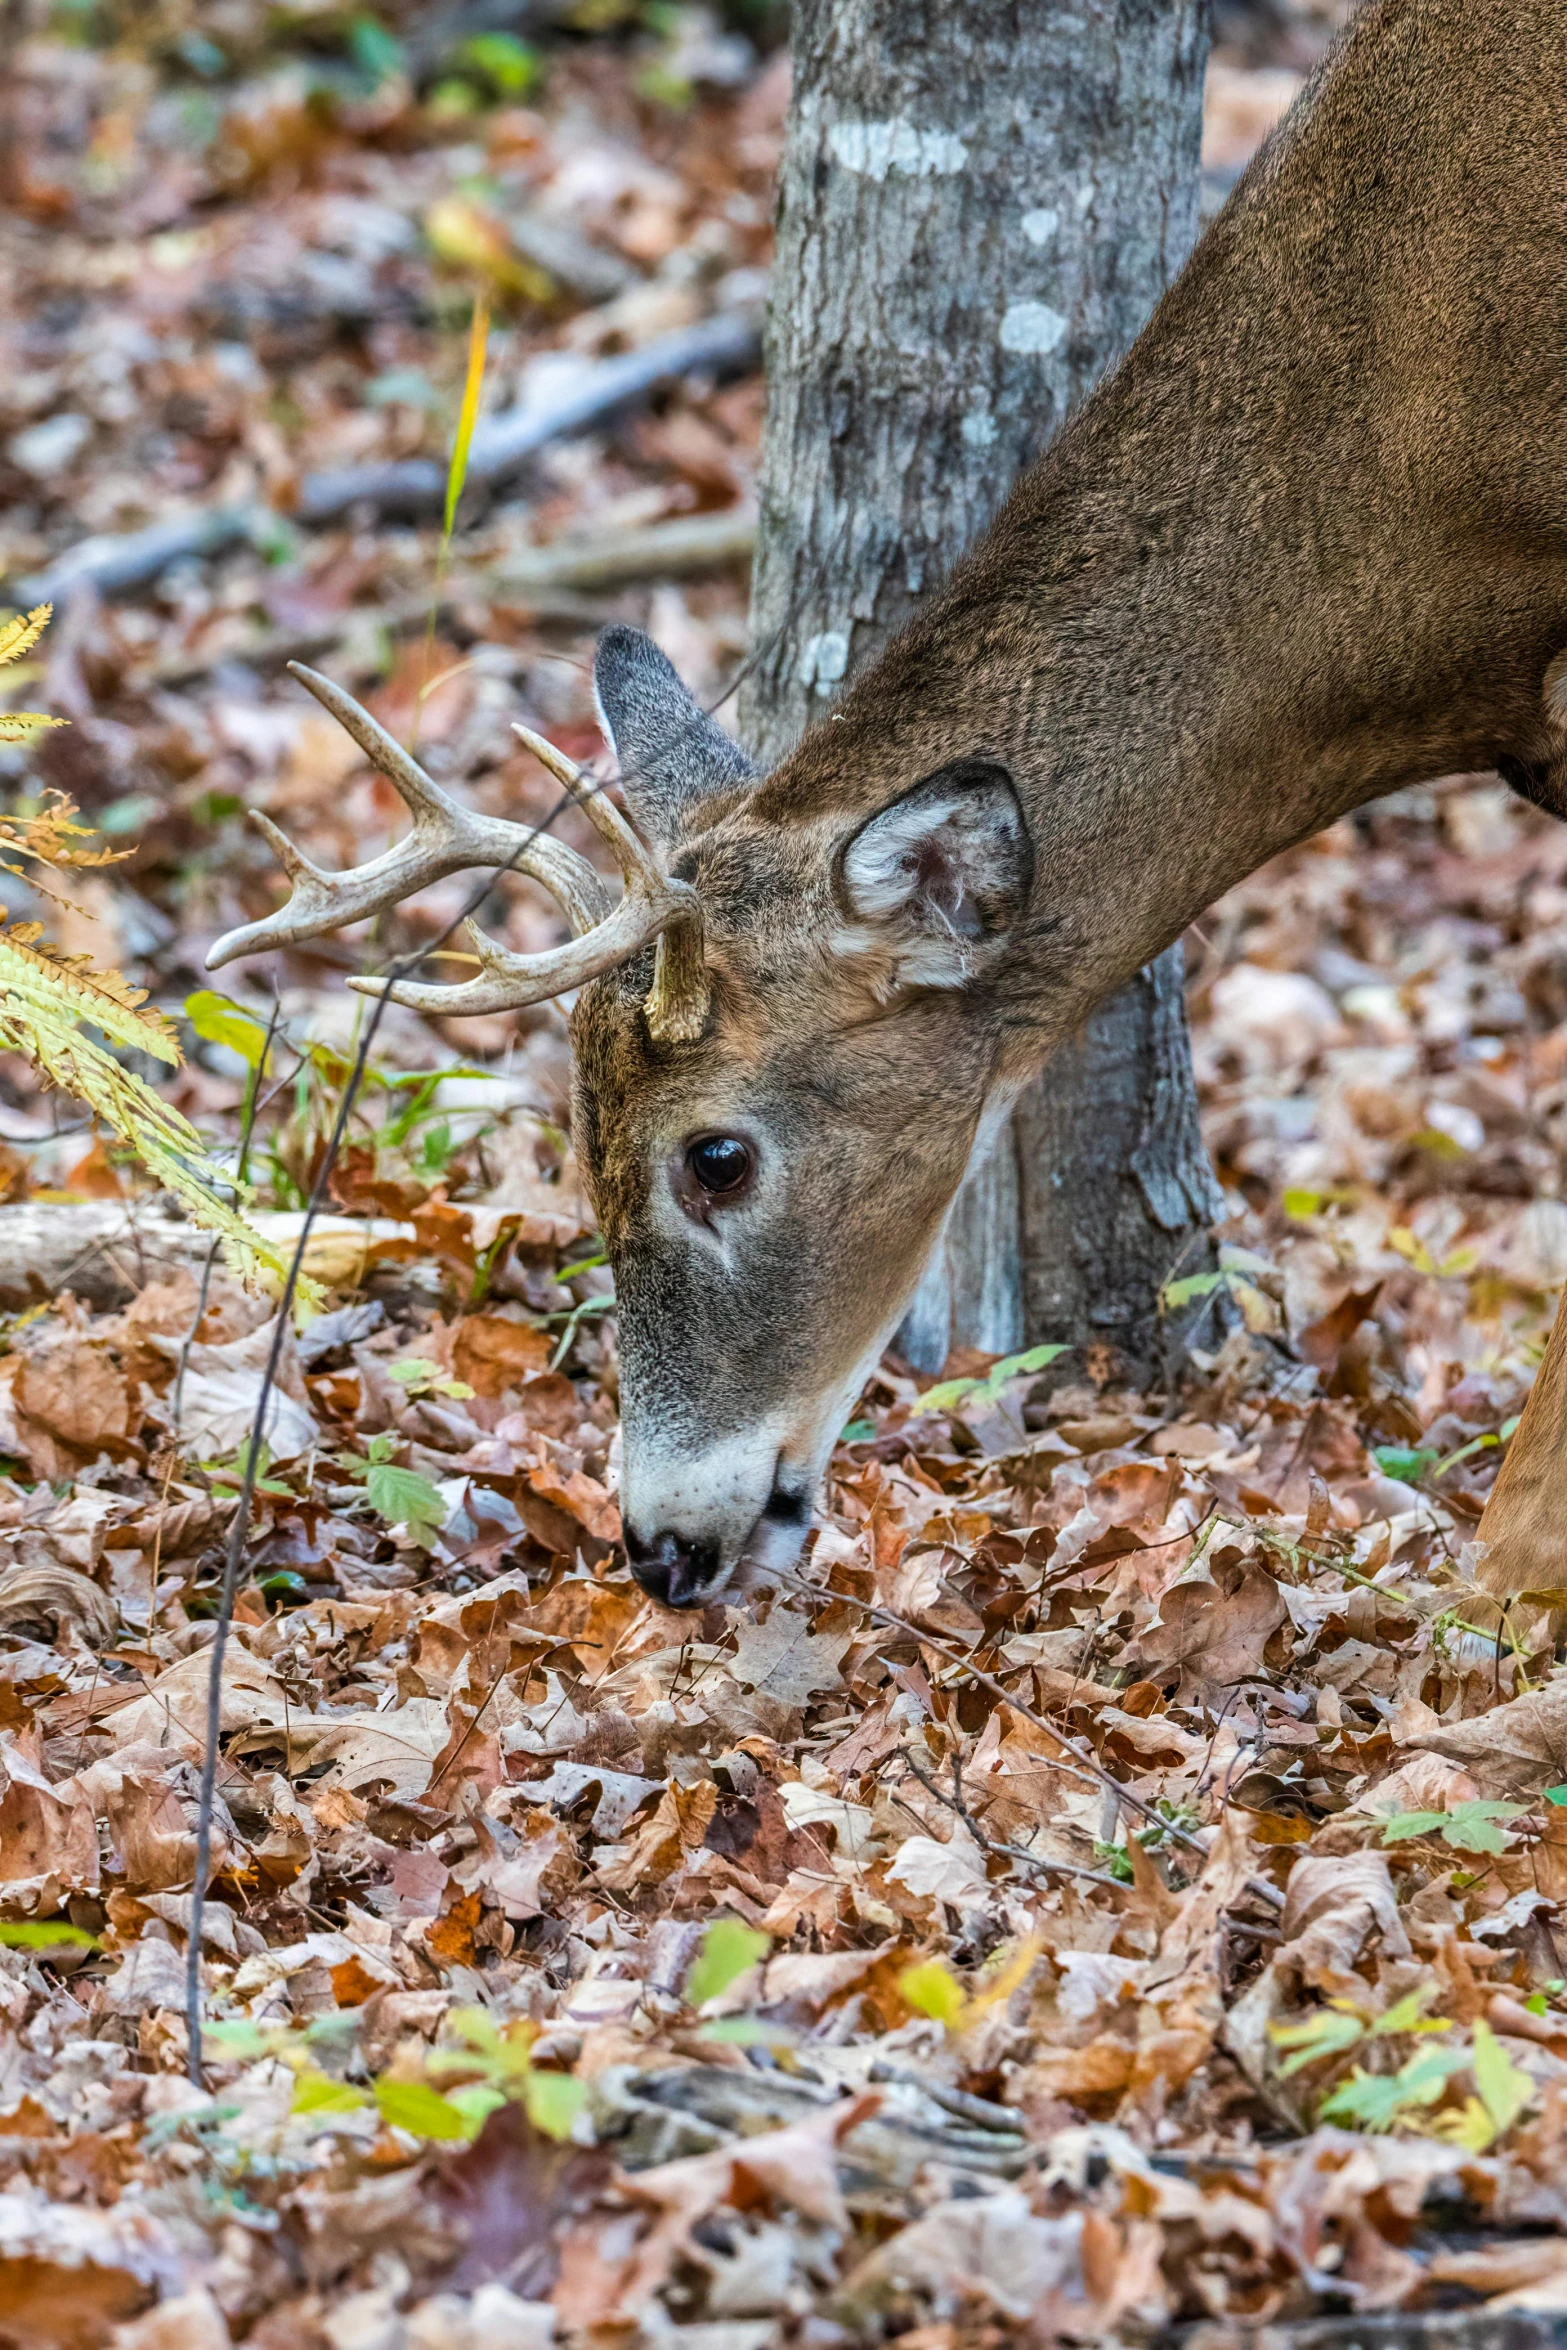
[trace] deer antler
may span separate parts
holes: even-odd
[[[348,984],[428,1012],[452,1016],[524,1007],[573,989],[658,940],[653,984],[645,1004],[650,1029],[659,1039],[688,1041],[701,1032],[707,1010],[699,904],[691,885],[668,877],[619,812],[557,748],[519,724],[515,733],[559,781],[610,846],[626,882],[623,897],[614,904],[601,877],[582,855],[533,828],[476,813],[446,795],[366,711],[326,677],[292,662],[289,671],[342,724],[376,770],[391,779],[414,819],[409,835],[365,866],[334,874],[312,865],[264,813],[250,812],[293,882],[290,898],[274,914],[219,937],[206,957],[209,970],[251,952],[295,943],[388,908],[450,873],[476,867],[515,869],[541,882],[560,903],[574,930],[571,942],[536,955],[515,955],[468,922],[466,928],[483,970],[473,980],[445,987],[364,977]]]

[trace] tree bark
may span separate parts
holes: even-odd
[[[741,734],[768,765],[881,649],[994,514],[1012,484],[1133,337],[1194,241],[1207,26],[1204,0],[794,0],[794,91],[781,170],[753,631],[760,655],[741,697]],[[989,1164],[971,1175],[899,1340],[916,1367],[938,1369],[952,1343],[1000,1353],[1046,1338],[1109,1342],[1098,1367],[1145,1379],[1164,1370],[1169,1341],[1157,1294],[1170,1269],[1201,1270],[1217,1197],[1198,1134],[1176,948],[1098,1013],[1025,1097]]]

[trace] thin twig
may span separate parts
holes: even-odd
[[[1078,1766],[1056,1760],[1063,1772],[1114,1791],[1123,1806],[1136,1811],[1172,1840],[1208,1859],[1208,1848],[1200,1838],[1173,1821],[1114,1777],[1094,1755],[995,1678],[940,1638],[880,1606],[849,1593],[823,1589],[791,1571],[774,1568],[770,1574],[818,1606],[840,1599],[872,1620],[934,1650],[997,1699],[1050,1737]],[[1244,1879],[1247,1889],[1271,1906],[1282,1910],[1285,1895],[1265,1878]]]
[[[210,1245],[201,1276],[196,1307],[181,1348],[173,1394],[171,1416],[174,1441],[177,1447],[185,1381],[191,1349],[207,1309],[211,1283],[221,1246],[221,1239],[215,1235]],[[279,1023],[281,1000],[274,991],[269,1018],[255,1078],[246,1090],[237,1155],[237,1174],[244,1170],[258,1109],[259,1086]]]
[[[1066,1875],[1120,1892],[1131,1890],[1128,1884],[1110,1874],[1068,1861],[1049,1859],[1029,1852],[1026,1848],[990,1837],[974,1817],[962,1797],[954,1756],[955,1791],[949,1794],[926,1772],[908,1748],[899,1748],[900,1756],[913,1775],[940,1804],[957,1814],[984,1852],[1006,1857],[1041,1873]]]

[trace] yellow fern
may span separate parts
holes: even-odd
[[[0,626],[0,667],[7,666],[21,659],[38,641],[52,616],[52,605],[44,604],[25,615],[18,615]],[[27,742],[38,730],[62,726],[66,721],[43,714],[28,712],[0,712],[0,745]]]
[[[0,916],[0,1046],[24,1053],[46,1083],[72,1096],[133,1150],[161,1186],[178,1198],[196,1224],[216,1234],[233,1269],[245,1280],[280,1288],[287,1275],[287,1262],[222,1194],[238,1188],[209,1155],[191,1124],[107,1048],[82,1032],[88,1021],[114,1044],[177,1067],[182,1057],[174,1025],[116,971],[95,970],[89,957],[68,955],[45,941],[38,923],[7,925]],[[49,867],[95,865],[112,861],[120,853],[84,849],[92,834],[77,822],[74,804],[63,794],[51,793],[34,815],[0,817],[0,867],[18,873],[5,850]],[[17,661],[35,645],[50,617],[50,606],[0,624],[0,668]],[[29,730],[62,722],[33,714],[0,714],[0,743],[24,740]],[[319,1290],[301,1281],[300,1302],[319,1303]]]

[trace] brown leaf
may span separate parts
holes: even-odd
[[[835,2153],[845,2136],[880,2107],[881,2093],[870,2089],[796,2124],[701,2155],[674,2161],[619,2178],[618,2187],[625,2200],[648,2207],[655,2216],[640,2241],[623,2251],[624,2229],[616,2214],[574,2228],[562,2249],[562,2275],[554,2297],[557,2317],[567,2331],[602,2325],[635,2324],[649,2307],[699,2223],[725,2202],[742,2211],[768,2199],[844,2234],[850,2225],[837,2180]]]
[[[1443,1723],[1437,1729],[1423,1731],[1410,1743],[1460,1764],[1472,1775],[1486,1797],[1521,1798],[1537,1795],[1549,1786],[1567,1781],[1567,1676],[1562,1676],[1527,1694],[1470,1719]]]
[[[125,2205],[108,2212],[57,2202],[28,2191],[0,2198],[0,2323],[11,2340],[37,2350],[102,2350],[110,2324],[135,2314],[178,2277],[180,2267],[173,2244],[159,2223]]]
[[[1383,1957],[1395,1960],[1411,1956],[1410,1945],[1401,1920],[1386,1855],[1379,1851],[1364,1850],[1337,1855],[1301,1857],[1290,1872],[1282,1921],[1283,1945],[1277,1955],[1279,1963],[1292,1962],[1306,1982],[1331,1994],[1352,1993],[1365,1987],[1352,1969],[1373,1935],[1380,1936]]]
[[[459,1323],[452,1337],[452,1368],[457,1377],[469,1383],[482,1398],[499,1398],[512,1388],[522,1386],[531,1373],[546,1373],[554,1343],[546,1330],[500,1316],[472,1314]],[[571,1395],[574,1415],[570,1425],[575,1426],[582,1416],[580,1401],[573,1388]]]
[[[1274,1578],[1256,1562],[1249,1562],[1227,1589],[1216,1580],[1179,1581],[1163,1595],[1158,1622],[1127,1648],[1123,1661],[1164,1684],[1177,1678],[1176,1703],[1191,1704],[1213,1698],[1245,1679],[1262,1676],[1267,1643],[1288,1621],[1288,1610]]]
[[[68,1893],[91,1892],[99,1883],[99,1856],[95,1817],[90,1801],[68,1781],[59,1787],[52,1785],[22,1736],[0,1735],[0,1904],[10,1916],[54,1915]]]
[[[113,1637],[117,1619],[113,1602],[85,1574],[55,1565],[15,1566],[0,1572],[0,1630],[46,1629],[57,1638],[64,1627],[70,1625],[87,1645],[100,1648]]]
[[[102,1349],[77,1330],[62,1329],[38,1340],[20,1355],[12,1387],[17,1439],[36,1475],[56,1482],[101,1452],[122,1450],[131,1432],[131,1405],[127,1379]]]

